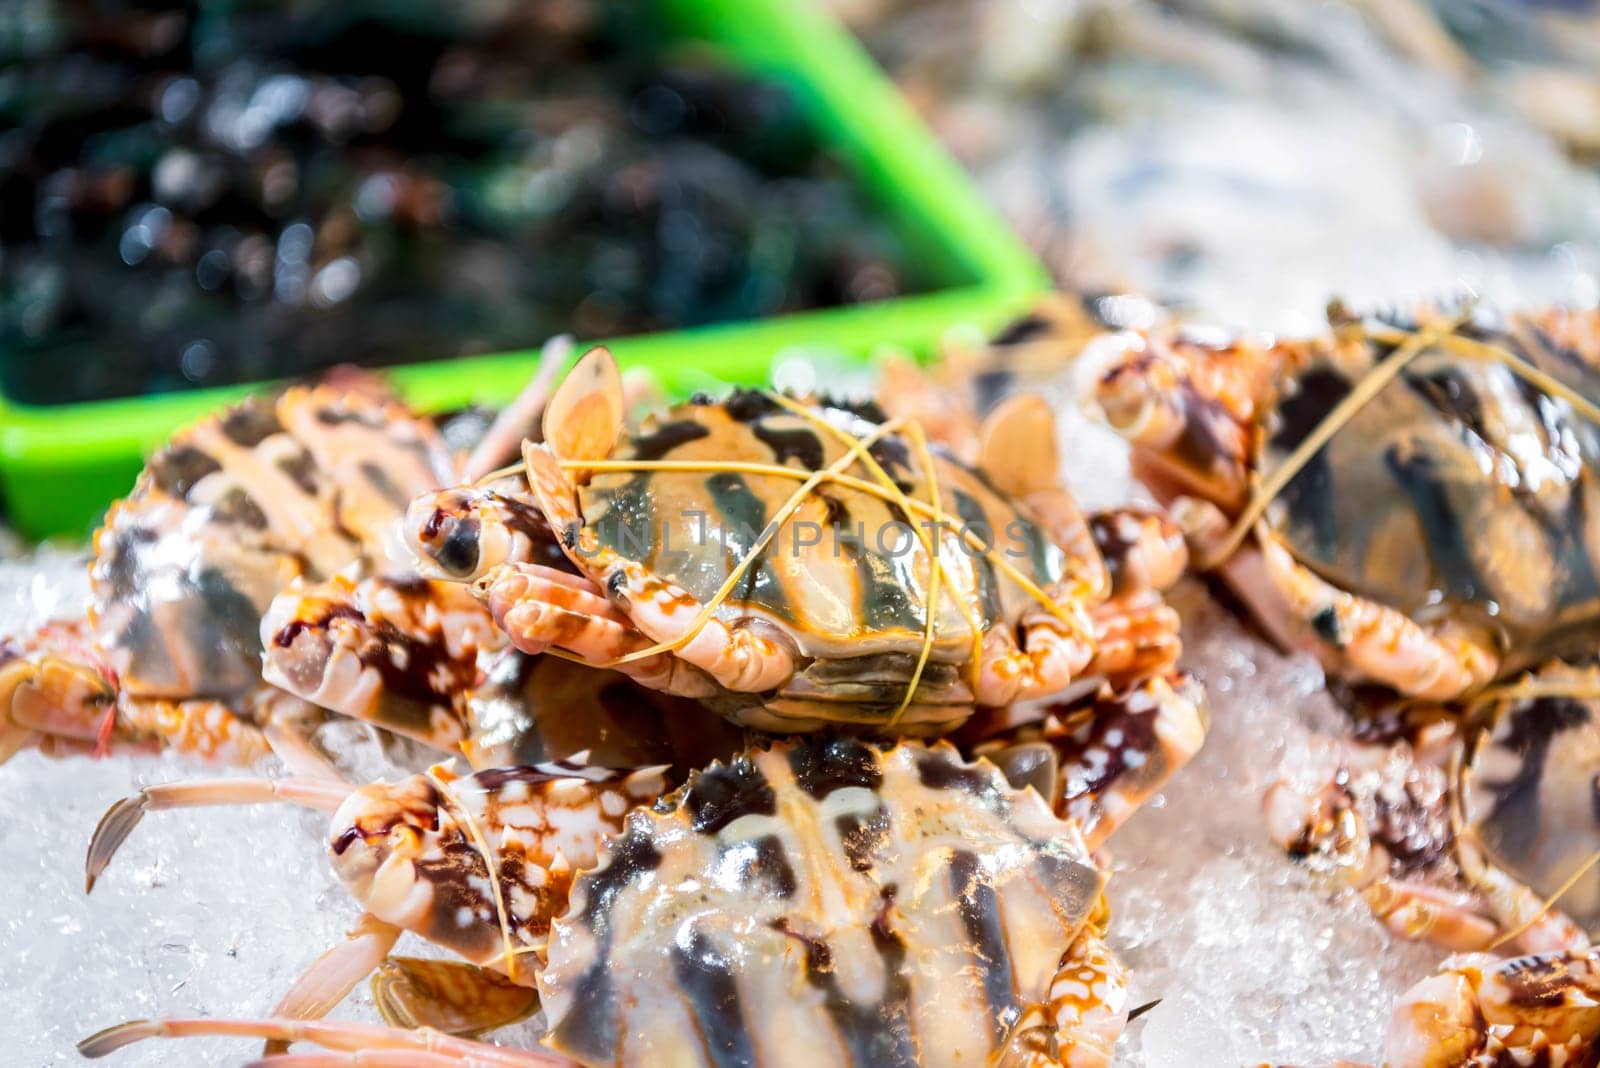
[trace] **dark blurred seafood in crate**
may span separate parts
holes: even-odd
[[[564,0],[536,5],[332,3],[156,9],[48,2],[19,13],[15,34],[0,37],[0,242],[0,386],[14,401],[56,403],[296,375],[350,360],[387,364],[530,347],[563,330],[598,338],[885,298],[912,287],[897,240],[818,141],[782,85],[742,76],[682,42],[663,41],[648,6]]]

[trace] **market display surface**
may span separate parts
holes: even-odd
[[[0,973],[7,1063],[374,1065],[1419,1066],[1600,1065],[1600,806],[1600,312],[1593,310],[1599,96],[1585,14],[1482,4],[1361,8],[1280,0],[973,4],[837,1],[836,6],[1058,276],[1083,289],[1041,296],[999,331],[953,330],[925,361],[881,350],[869,364],[818,351],[776,353],[769,382],[677,394],[643,368],[562,336],[526,358],[526,387],[508,405],[423,414],[380,372],[343,367],[221,407],[171,434],[84,547],[38,547],[0,565],[0,807],[11,871],[0,883]],[[802,303],[884,296],[904,279],[905,251],[833,213],[819,240],[872,245],[867,289]],[[469,6],[450,54],[481,74],[517,35],[505,9]],[[312,161],[349,72],[307,76]],[[1299,148],[1193,155],[1223,132]],[[796,260],[766,263],[794,294],[820,277]],[[592,31],[583,4],[546,10],[551,29]],[[594,301],[568,293],[516,311],[562,316]],[[613,309],[656,326],[646,284]],[[224,65],[208,108],[253,80]],[[239,30],[228,20],[184,26],[196,43]],[[737,196],[744,223],[793,213]],[[517,79],[459,101],[473,115]],[[668,319],[707,308],[668,296]]]

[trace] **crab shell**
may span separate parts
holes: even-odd
[[[131,695],[180,699],[241,697],[261,686],[260,621],[271,600],[295,578],[321,579],[351,565],[391,559],[394,522],[414,495],[452,480],[448,455],[431,426],[396,403],[360,390],[295,387],[271,401],[254,398],[178,433],[167,447],[152,457],[129,497],[113,506],[95,540],[92,613],[101,652],[115,679]]]
[[[963,721],[972,711],[973,623],[965,613],[969,605],[982,636],[1015,626],[1038,603],[959,532],[961,524],[1042,590],[1080,572],[1104,576],[1100,559],[1072,560],[979,473],[935,451],[931,459],[941,507],[951,519],[938,532],[943,573],[936,606],[930,607],[930,559],[917,536],[933,523],[908,513],[896,502],[835,482],[822,482],[781,522],[716,613],[731,628],[752,627],[791,646],[801,666],[772,693],[724,693],[712,703],[736,721],[767,730],[805,730],[832,723],[882,729],[893,719],[896,734],[936,734]],[[619,561],[647,587],[675,588],[708,605],[800,485],[791,478],[721,468],[740,463],[784,466],[810,474],[848,457],[847,446],[763,393],[744,390],[720,402],[705,400],[674,407],[619,442],[610,455],[615,461],[675,461],[705,465],[705,470],[601,471],[577,487],[582,526],[570,551],[575,562],[599,582]],[[907,498],[931,501],[928,473],[905,437],[881,436],[867,450]],[[823,403],[808,407],[816,416],[859,441],[874,436],[883,414]],[[930,612],[936,617],[935,636],[908,707],[901,708],[925,643]],[[695,610],[687,601],[662,606],[664,612]]]
[[[1462,817],[1492,862],[1545,899],[1561,893],[1555,906],[1587,931],[1600,926],[1600,872],[1593,861],[1600,848],[1600,667],[1593,663],[1580,667],[1557,662],[1547,665],[1532,678],[1540,683],[1571,684],[1594,691],[1593,697],[1545,696],[1518,700],[1499,711],[1494,728],[1479,739],[1461,778]]]
[[[850,739],[813,739],[763,749],[702,773],[655,811],[635,811],[596,869],[578,876],[568,914],[553,925],[540,988],[551,1030],[546,1044],[585,1063],[631,1065],[954,1065],[990,1063],[1031,1008],[1046,1002],[1064,953],[1086,927],[1104,883],[1074,824],[1057,819],[1034,791],[1013,789],[988,762],[965,763],[951,746],[906,742],[889,749]]]
[[[1224,567],[1233,585],[1275,632],[1285,572],[1302,567],[1304,588],[1326,586],[1301,630],[1333,670],[1431,697],[1455,697],[1551,657],[1593,650],[1600,627],[1600,430],[1563,397],[1518,375],[1497,352],[1513,356],[1587,398],[1600,397],[1600,313],[1555,311],[1496,321],[1486,314],[1454,327],[1440,315],[1336,322],[1330,337],[1263,348],[1241,339],[1222,346],[1191,337],[1156,333],[1136,340],[1098,387],[1100,408],[1135,444],[1136,469],[1162,496],[1200,498],[1217,508],[1188,508],[1191,533],[1212,541],[1243,508],[1253,487],[1271,478],[1381,363],[1402,349],[1421,352],[1360,405],[1284,484],[1256,528],[1269,570]],[[1449,682],[1413,660],[1415,625],[1465,644],[1459,672]],[[1367,641],[1350,596],[1400,616],[1383,624],[1393,636]],[[1347,655],[1358,642],[1370,666],[1359,670]]]
[[[1561,651],[1568,640],[1593,643],[1600,621],[1600,428],[1575,413],[1567,402],[1529,385],[1504,364],[1433,346],[1353,416],[1289,483],[1270,514],[1275,530],[1298,559],[1338,587],[1420,618],[1444,616],[1483,629],[1513,654],[1501,665],[1506,672]],[[1322,349],[1293,376],[1292,389],[1279,401],[1263,436],[1260,470],[1267,477],[1395,345],[1368,339]],[[1506,332],[1467,329],[1468,337],[1509,351],[1595,399],[1600,391],[1600,343],[1582,355],[1564,346],[1557,315],[1519,322]]]

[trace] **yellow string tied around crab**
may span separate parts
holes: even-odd
[[[1210,570],[1224,563],[1236,552],[1275,499],[1341,428],[1388,385],[1413,361],[1441,338],[1455,329],[1463,319],[1456,317],[1412,334],[1387,357],[1376,364],[1357,382],[1348,395],[1330,410],[1311,432],[1257,488],[1220,545],[1196,566],[1203,570]]]
[[[1488,952],[1493,952],[1518,938],[1548,914],[1556,905],[1562,897],[1572,890],[1582,878],[1600,862],[1600,851],[1596,851],[1579,864],[1570,876],[1547,898],[1542,902],[1540,907],[1534,914],[1512,929],[1502,934],[1486,947]]]
[[[911,530],[930,559],[930,570],[924,636],[916,665],[902,700],[886,725],[892,727],[898,723],[913,700],[937,638],[937,623],[941,582],[955,585],[945,570],[940,554],[942,543],[941,526],[936,524],[933,536],[914,525]],[[895,481],[857,437],[823,418],[805,405],[780,395],[774,395],[774,400],[781,406],[842,443],[893,497],[893,502],[909,515],[913,498],[903,492]],[[929,484],[930,508],[942,512],[942,500],[937,475],[921,424],[914,420],[906,420],[905,425]],[[976,609],[962,598],[956,597],[955,603],[964,616],[972,633],[971,684],[976,693],[981,662],[981,651],[984,629]]]
[[[661,642],[595,666],[608,668],[667,652],[674,652],[695,639],[709,622],[717,610],[739,585],[748,570],[760,556],[777,531],[795,512],[827,475],[840,472],[856,460],[852,454],[846,454],[826,469],[812,472],[776,512],[749,550],[734,568],[713,596],[702,608],[683,635],[669,642]],[[868,445],[899,429],[900,421],[896,420],[882,424],[869,436]],[[710,462],[700,465],[700,470],[721,471],[728,469],[720,464]]]
[[[469,839],[483,860],[491,889],[502,939],[502,959],[508,978],[516,983],[519,949],[514,946],[508,913],[505,906],[503,890],[495,855],[490,847],[486,836],[469,810],[453,792],[446,777],[449,773],[446,765],[433,765],[424,774],[438,791],[451,815],[466,827]]]
[[[909,512],[957,530],[964,543],[979,554],[1073,633],[1087,640],[1092,638],[1092,627],[1081,613],[1071,613],[979,537],[941,507],[906,496],[895,486],[890,488],[844,473],[871,444],[909,422],[898,418],[879,425],[863,439],[851,436],[852,450],[826,469],[812,471],[781,465],[739,461],[604,460],[559,459],[561,469],[591,472],[675,471],[701,473],[722,472],[764,475],[799,480],[802,484],[767,525],[766,529],[682,636],[594,666],[611,667],[678,649],[694,639],[730,594],[782,524],[819,484],[832,483],[897,504]],[[769,393],[764,395],[781,406],[797,404],[788,398]],[[868,453],[866,463],[877,466]]]

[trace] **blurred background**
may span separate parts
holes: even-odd
[[[1496,301],[1594,303],[1600,192],[1594,170],[1600,135],[1600,22],[1585,0],[886,0],[831,0],[994,202],[1064,284],[1093,290],[1128,286],[1234,324],[1293,331],[1316,329],[1329,296],[1392,304],[1463,290]]]
[[[461,0],[317,0],[133,3],[110,0],[7,0],[0,4],[0,394],[13,403],[52,405],[298,375],[347,361],[381,365],[533,347],[560,331],[598,339],[886,300],[937,288],[880,192],[869,191],[788,82],[752,72],[720,50],[669,34],[646,0]],[[1587,3],[1492,0],[785,0],[824,7],[849,28],[1058,284],[1088,291],[1132,289],[1229,324],[1293,331],[1315,330],[1330,296],[1371,304],[1467,292],[1498,301],[1595,303],[1600,212],[1600,21]]]

